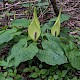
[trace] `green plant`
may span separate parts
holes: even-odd
[[[61,65],[66,63],[70,63],[72,66],[78,70],[80,70],[80,48],[77,47],[75,43],[74,43],[72,38],[68,35],[67,36],[67,37],[60,34],[60,23],[61,9],[59,15],[56,21],[53,26],[52,20],[49,21],[49,23],[45,23],[41,28],[40,23],[37,16],[36,9],[34,9],[34,17],[31,22],[30,18],[29,20],[23,19],[14,20],[12,23],[12,28],[8,27],[8,28],[4,30],[2,29],[0,32],[0,46],[3,46],[4,44],[11,43],[9,50],[7,53],[8,54],[5,58],[0,60],[0,66],[4,67],[4,69],[12,68],[15,69],[23,62],[31,60],[34,60],[34,56],[35,57],[42,62],[52,66]],[[23,71],[29,71],[33,72],[29,75],[29,77],[36,78],[41,76],[42,74],[42,78],[45,78],[47,74],[48,76],[48,80],[54,79],[55,80],[59,78],[59,80],[62,80],[64,76],[68,73],[66,72],[68,71],[64,70],[62,72],[58,70],[53,74],[52,72],[50,76],[47,69],[42,69],[40,70],[36,67],[30,67],[28,68],[27,68]],[[1,78],[3,79],[7,77],[8,77],[9,80],[10,76],[12,77],[16,76],[21,77],[15,73],[11,69],[11,73],[8,73],[8,71],[2,74],[2,72],[0,75],[3,76],[3,75],[6,76]],[[24,23],[19,24],[20,21],[23,21]],[[66,33],[64,30],[65,34],[63,35],[66,35]],[[74,80],[76,78],[72,79]],[[35,70],[34,72],[32,71]],[[16,78],[15,80],[17,80]],[[45,26],[47,27],[44,27]],[[54,72],[54,69],[53,70]]]
[[[17,70],[15,69],[16,70],[11,69],[7,69],[6,72],[0,73],[0,79],[3,80],[20,80],[21,79],[22,80],[22,78],[18,73],[17,75]]]

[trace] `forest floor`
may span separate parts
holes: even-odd
[[[80,0],[63,0],[65,1],[61,0],[57,0],[57,5],[59,9],[61,4],[63,5],[63,8],[62,13],[68,14],[72,17],[71,18],[68,22],[64,22],[66,23],[62,26],[67,25],[67,26],[72,28],[76,27],[80,27]],[[0,18],[0,27],[5,25],[9,23],[8,21],[12,19],[13,17],[14,16],[10,17],[9,18],[8,20],[5,14],[6,11],[10,11],[8,12],[13,11],[14,13],[14,10],[16,14],[16,18],[19,18],[24,17],[28,18],[28,15],[24,16],[26,15],[22,14],[23,12],[27,10],[27,8],[24,8],[18,5],[19,3],[20,5],[20,2],[8,3],[6,2],[4,5],[1,1],[0,4],[0,15],[5,15],[5,17],[4,18]],[[50,16],[49,12],[47,17],[44,17],[47,15],[42,15],[44,16],[43,19],[46,20],[47,19],[55,16],[55,13],[54,13]],[[53,12],[53,10],[50,6],[50,10],[52,10]],[[36,1],[38,0],[31,0],[35,2]],[[29,0],[25,0],[23,1],[27,1]],[[4,7],[5,6],[7,7]]]

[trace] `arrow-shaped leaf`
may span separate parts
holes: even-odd
[[[41,32],[40,27],[40,23],[39,23],[36,11],[36,8],[34,8],[34,17],[28,29],[28,33],[32,40],[35,41],[39,38]]]
[[[51,34],[54,36],[58,36],[60,32],[60,17],[62,9],[62,7],[61,7],[58,17],[54,25],[51,30]]]
[[[0,45],[11,40],[12,40],[15,35],[20,35],[21,33],[22,32],[17,32],[17,29],[15,28],[10,29],[1,31],[0,32]]]

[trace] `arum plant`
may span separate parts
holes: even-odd
[[[60,17],[62,9],[62,7],[61,7],[58,17],[54,25],[51,30],[51,34],[54,36],[58,36],[60,32]]]
[[[37,41],[37,40],[39,37],[41,33],[40,27],[40,23],[37,16],[36,9],[35,7],[34,10],[34,15],[33,13],[34,17],[30,25],[29,24],[28,32],[29,36],[33,41]]]
[[[11,67],[17,68],[18,67],[20,63],[25,62],[29,60],[35,60],[34,57],[38,57],[36,58],[42,62],[40,63],[44,62],[49,65],[55,66],[56,65],[60,65],[65,63],[69,63],[75,68],[79,70],[80,70],[80,49],[76,46],[74,42],[71,42],[74,40],[73,37],[69,37],[71,36],[67,37],[70,38],[69,40],[64,38],[63,36],[63,38],[59,37],[54,37],[57,36],[58,36],[60,32],[60,19],[62,8],[61,8],[57,19],[54,25],[51,30],[51,35],[49,31],[46,33],[46,30],[50,30],[50,28],[48,28],[52,25],[47,23],[46,22],[45,28],[42,28],[43,35],[42,33],[40,40],[41,41],[36,42],[36,43],[29,40],[30,39],[25,37],[28,37],[25,33],[28,33],[26,32],[22,30],[26,30],[25,27],[26,26],[27,26],[29,25],[25,23],[28,23],[28,20],[24,19],[15,20],[12,25],[16,27],[11,29],[10,28],[5,30],[0,30],[0,49],[1,47],[0,51],[0,53],[2,49],[5,48],[6,43],[7,45],[9,44],[10,46],[8,47],[10,47],[8,52],[6,53],[9,55],[5,56],[5,60],[4,58],[2,59],[1,57],[0,61],[1,59],[0,64],[0,66],[2,66],[6,68]],[[37,16],[36,9],[35,7],[34,9],[33,18],[31,23],[30,24],[28,28],[28,32],[29,37],[34,41],[37,41],[41,33],[40,24]],[[17,26],[21,27],[22,28],[18,28]],[[2,79],[1,78],[0,76],[0,79],[1,80],[4,80]],[[31,62],[35,62],[37,61],[33,61]],[[20,24],[21,23],[23,24]],[[35,45],[36,44],[38,45]]]

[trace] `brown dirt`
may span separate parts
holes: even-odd
[[[71,16],[71,19],[66,23],[65,24],[67,24],[67,26],[69,26],[69,27],[80,27],[80,0],[57,0],[57,6],[58,6],[58,8],[60,8],[60,5],[63,5],[63,11],[61,12],[68,14]],[[0,18],[1,25],[3,26],[9,23],[8,22],[9,21],[5,14],[4,11],[10,11],[11,10],[12,11],[13,10],[13,11],[16,11],[16,14],[17,14],[17,18],[26,17],[27,19],[28,15],[26,16],[24,14],[22,14],[26,10],[26,8],[23,8],[18,5],[17,5],[20,2],[12,3],[13,5],[16,4],[16,6],[15,7],[10,7],[11,6],[11,3],[8,3],[7,2],[4,4],[0,2],[0,13],[5,15],[5,18]],[[42,20],[41,22],[43,22],[43,20],[46,21],[46,19],[51,18],[51,17],[54,17],[54,14],[51,15],[51,14],[49,15],[49,13],[47,14],[48,15],[47,18],[45,17],[45,14],[43,15],[44,17],[41,17],[41,19],[40,20]],[[4,5],[9,7],[5,10],[5,9],[3,9]],[[53,11],[53,9],[51,7],[50,10],[52,10]],[[37,0],[33,0],[33,1],[37,1]],[[11,17],[10,19],[14,17]],[[24,0],[25,1],[25,0]],[[27,1],[28,1],[28,0]],[[32,0],[31,0],[32,1]],[[1,9],[2,9],[2,10]],[[3,11],[4,10],[4,11]],[[53,15],[53,16],[52,15]],[[43,19],[42,19],[43,18]],[[5,23],[5,24],[4,24]]]

